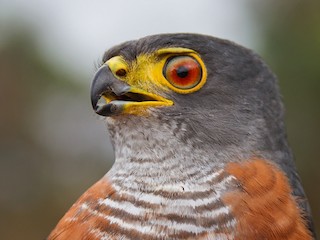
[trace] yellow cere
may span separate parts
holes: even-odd
[[[116,77],[117,75],[117,71],[121,69],[127,71],[128,71],[128,66],[124,58],[120,56],[116,56],[106,61],[107,62],[103,65],[108,65],[110,69],[113,73]]]

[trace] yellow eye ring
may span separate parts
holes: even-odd
[[[186,94],[194,92],[200,90],[205,83],[206,82],[207,74],[206,68],[202,60],[193,50],[187,49],[183,52],[179,47],[179,52],[175,53],[168,54],[162,63],[162,77],[164,81],[162,81],[167,87],[176,92],[182,94]]]

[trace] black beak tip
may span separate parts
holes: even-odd
[[[113,115],[119,113],[121,108],[119,104],[113,103],[107,103],[100,105],[99,101],[103,94],[108,93],[112,93],[118,96],[122,95],[130,90],[130,86],[126,83],[116,78],[115,77],[107,65],[103,65],[97,72],[94,76],[91,88],[91,101],[92,107],[97,114],[104,116],[108,116]]]
[[[122,105],[110,103],[105,105],[97,106],[97,109],[96,107],[95,112],[99,115],[104,116],[106,117],[115,115],[119,114],[122,110]]]
[[[108,116],[109,111],[110,112],[109,108],[110,110],[110,105],[109,107],[107,103],[106,105],[98,106],[94,109],[96,113],[97,114],[103,116]]]
[[[92,109],[93,107],[94,111],[97,111],[98,107],[98,102],[101,96],[96,94],[91,94],[91,101]]]
[[[110,71],[108,66],[102,66],[96,73],[93,79],[91,87],[91,103],[93,108],[96,113],[99,107],[98,108],[98,104],[99,100],[104,92],[109,89],[110,84],[110,80],[109,79],[113,77],[111,76],[110,75]]]

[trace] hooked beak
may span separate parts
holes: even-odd
[[[116,78],[110,69],[108,65],[103,65],[97,72],[94,77],[92,84],[91,91],[91,100],[92,106],[95,112],[100,115],[105,116],[109,116],[118,115],[122,113],[128,113],[132,114],[136,113],[140,110],[147,107],[164,106],[169,106],[174,105],[172,101],[157,95],[129,85],[123,81]],[[100,104],[98,103],[102,96],[106,103]]]

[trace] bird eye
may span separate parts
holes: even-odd
[[[190,56],[173,56],[168,59],[163,69],[163,74],[166,79],[175,87],[181,89],[190,89],[194,87],[199,84],[202,78],[202,71],[201,66],[198,61],[194,58]]]

